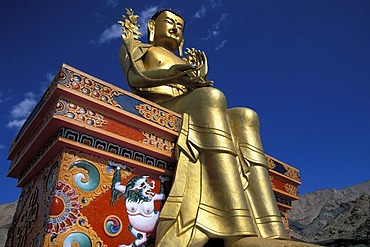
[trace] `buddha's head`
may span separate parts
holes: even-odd
[[[183,32],[185,24],[184,19],[179,15],[171,10],[164,9],[155,13],[152,18],[148,22],[149,40],[150,44],[162,46],[172,51],[177,51],[184,41],[183,36]]]

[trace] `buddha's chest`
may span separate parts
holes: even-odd
[[[147,69],[167,69],[171,67],[172,65],[177,64],[184,64],[185,62],[180,58],[173,53],[163,48],[155,47],[151,47],[145,56],[143,60],[144,64]]]

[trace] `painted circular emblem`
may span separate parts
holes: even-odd
[[[63,247],[72,246],[90,247],[93,246],[91,240],[85,233],[77,232],[72,232],[66,237],[63,243]]]
[[[54,190],[54,194],[50,201],[49,212],[49,217],[47,221],[46,232],[49,233],[60,233],[66,231],[68,227],[72,226],[77,220],[79,214],[79,210],[80,206],[78,196],[73,188],[72,188],[67,184],[63,183],[62,181],[58,181],[56,189]]]
[[[79,160],[74,162],[69,166],[69,170],[73,170],[77,172],[76,173],[74,179],[75,184],[78,188],[78,189],[82,190],[86,192],[91,192],[97,189],[99,185],[100,181],[100,174],[97,168],[90,162],[86,160]],[[83,169],[78,169],[81,168]]]
[[[118,216],[114,215],[111,215],[107,217],[104,222],[104,230],[107,235],[113,237],[117,236],[121,231],[122,229],[122,222],[120,218]]]

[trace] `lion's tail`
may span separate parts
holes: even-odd
[[[118,168],[116,168],[113,176],[112,183],[112,187],[111,185],[112,190],[110,204],[111,202],[111,206],[112,205],[123,196],[123,194],[115,188],[116,183],[120,183],[121,182],[121,178],[120,169]]]

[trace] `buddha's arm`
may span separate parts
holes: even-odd
[[[148,50],[140,48],[133,54],[128,51],[125,45],[123,45],[120,50],[119,55],[121,66],[126,76],[126,79],[130,86],[137,88],[141,88],[152,87],[170,84],[179,84],[183,85],[189,89],[193,89],[198,87],[209,86],[213,84],[211,83],[204,82],[203,78],[193,75],[197,75],[200,68],[198,64],[174,64],[168,69],[147,69],[143,61],[143,58]]]
[[[195,65],[183,64],[176,64],[172,66],[168,69],[146,69],[144,65],[142,59],[135,62],[136,67],[140,73],[131,69],[128,74],[128,79],[131,86],[136,87],[151,87],[169,84],[180,84],[185,86],[189,86],[193,83],[192,78],[187,74],[194,70]]]
[[[168,69],[147,69],[143,62],[143,58],[148,50],[137,48],[138,50],[133,54],[128,51],[125,45],[123,45],[120,50],[119,55],[119,59],[123,70],[126,76],[126,79],[130,86],[137,88],[153,87],[158,86],[170,84],[177,84],[188,85],[193,82],[191,77],[187,74],[194,70],[195,66],[188,64],[176,64],[172,66]]]

